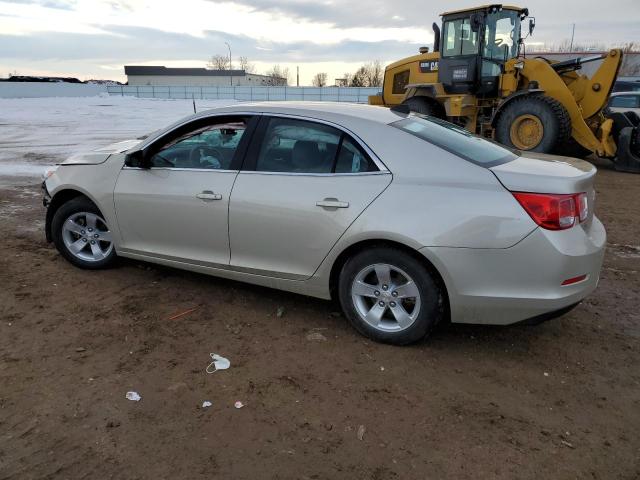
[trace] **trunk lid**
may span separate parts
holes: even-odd
[[[593,185],[596,168],[588,162],[574,158],[536,153],[521,152],[519,157],[512,161],[489,168],[504,186],[510,191],[519,192],[570,194],[589,191],[593,189]]]
[[[590,226],[593,216],[595,204],[595,194],[594,181],[597,170],[591,163],[575,158],[537,153],[521,152],[519,157],[512,161],[489,168],[502,184],[511,192],[522,192],[556,194],[574,194],[583,192],[587,193],[588,207],[588,213],[585,225]]]

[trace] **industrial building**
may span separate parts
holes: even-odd
[[[215,70],[203,68],[173,68],[162,66],[124,66],[129,85],[138,86],[195,86],[199,87],[220,86],[287,86],[287,79],[252,73],[248,73],[244,70]]]

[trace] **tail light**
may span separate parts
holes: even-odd
[[[585,221],[588,216],[588,203],[586,193],[570,194],[547,194],[520,192],[512,192],[516,199],[522,206],[536,223],[543,228],[551,230],[561,230],[570,228],[577,223]]]

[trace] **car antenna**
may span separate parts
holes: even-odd
[[[194,114],[198,113],[196,111],[195,97],[193,93],[192,94],[192,98]]]

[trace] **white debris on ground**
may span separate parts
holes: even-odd
[[[168,125],[193,113],[193,100],[148,99],[131,97],[108,96],[104,97],[28,98],[10,99],[0,98],[0,177],[39,178],[45,167],[60,162],[73,154],[105,146],[118,141],[136,138]],[[238,103],[234,100],[195,100],[198,111]]]
[[[133,391],[128,391],[125,396],[128,400],[137,402],[141,400],[141,397],[137,392]]]
[[[240,401],[236,401],[234,405],[234,406],[236,409],[240,409],[244,407],[245,405]]]
[[[212,406],[212,402],[208,401],[204,401],[202,404],[202,408],[207,408]]]
[[[218,370],[222,370],[230,368],[230,361],[226,358],[219,355],[215,353],[210,353],[210,355],[212,362],[207,366],[206,371],[208,373],[213,373]]]

